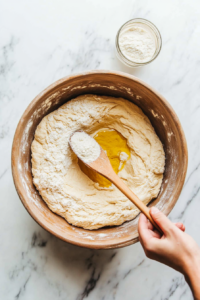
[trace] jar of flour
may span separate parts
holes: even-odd
[[[119,30],[116,37],[116,45],[117,55],[120,60],[127,65],[131,67],[136,67],[145,65],[153,61],[157,57],[160,52],[162,44],[162,41],[160,33],[155,25],[149,21],[144,19],[138,18],[137,19],[133,19],[125,23]]]

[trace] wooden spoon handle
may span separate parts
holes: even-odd
[[[109,179],[128,199],[132,201],[133,205],[134,203],[135,205],[150,221],[157,230],[162,234],[163,234],[161,230],[156,223],[155,223],[150,214],[149,209],[134,193],[130,190],[122,180],[118,177],[114,171],[113,170],[112,174],[109,174]]]

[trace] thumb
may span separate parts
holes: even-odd
[[[165,235],[168,235],[170,233],[172,228],[176,226],[158,209],[159,208],[153,207],[150,209],[150,213],[152,217],[155,222],[161,229]]]

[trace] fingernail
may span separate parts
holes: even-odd
[[[154,214],[156,214],[160,212],[158,208],[156,207],[152,207],[151,209],[151,213]]]

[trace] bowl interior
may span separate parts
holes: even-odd
[[[171,210],[175,204],[181,191],[185,178],[187,167],[187,148],[185,138],[181,126],[177,117],[173,110],[164,98],[138,79],[123,73],[114,73],[98,71],[96,72],[90,72],[62,79],[53,84],[35,98],[28,107],[22,117],[18,125],[13,142],[12,159],[12,168],[15,185],[20,198],[30,214],[42,227],[63,240],[80,246],[92,248],[105,248],[103,249],[122,247],[138,241],[138,234],[137,229],[138,217],[132,221],[126,222],[120,226],[99,229],[92,231],[86,230],[70,225],[61,217],[50,211],[33,184],[31,170],[31,145],[36,127],[44,116],[56,109],[67,101],[81,94],[91,94],[108,95],[116,97],[122,97],[138,105],[149,118],[156,132],[164,146],[166,158],[166,163],[163,181],[159,195],[156,199],[151,202],[149,206],[155,205],[167,215]]]

